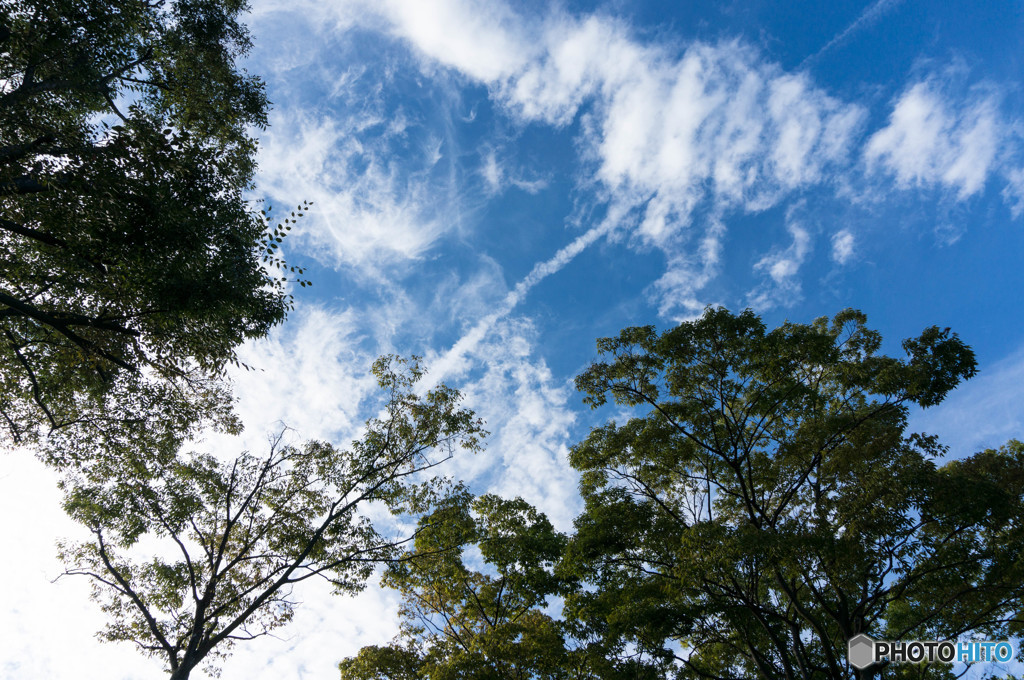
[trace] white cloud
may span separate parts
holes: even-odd
[[[998,117],[995,98],[982,94],[979,101],[971,105],[964,102],[949,102],[933,81],[918,82],[907,89],[895,103],[887,126],[872,135],[865,148],[864,157],[869,172],[884,170],[892,174],[902,188],[943,186],[956,191],[958,199],[963,200],[981,191],[996,164],[996,152],[1005,133]]]
[[[950,447],[949,458],[959,458],[987,448],[997,448],[1013,438],[1024,439],[1024,412],[1019,408],[1024,398],[1024,346],[989,366],[980,366],[978,376],[964,383],[950,394],[942,404],[926,410],[918,410],[911,416],[908,431],[936,434],[942,443]]]
[[[319,0],[253,0],[247,23],[253,35],[255,48],[260,60],[259,73],[268,79],[286,83],[296,80],[308,82],[311,74],[325,75],[325,61],[320,49],[309,49],[315,45],[320,48],[326,36],[339,35],[357,25],[365,25],[374,15],[363,11],[359,2],[323,2]]]
[[[735,43],[711,45],[697,43],[689,46],[679,59],[668,59],[653,49],[634,48],[628,68],[629,77],[617,82],[614,70],[606,73],[597,115],[588,140],[599,164],[598,175],[617,199],[634,203],[649,202],[641,230],[647,240],[658,245],[689,224],[693,210],[704,200],[719,206],[757,211],[774,204],[783,193],[825,181],[825,169],[845,158],[863,117],[861,108],[844,104],[813,87],[805,77],[787,75],[771,64],[761,63],[755,51]]]
[[[810,231],[794,216],[795,209],[790,209],[786,215],[787,230],[792,239],[790,245],[784,249],[777,248],[757,261],[754,266],[754,270],[768,277],[748,294],[751,307],[762,310],[779,305],[790,306],[799,300],[801,293],[801,287],[797,274],[811,250],[812,242]]]
[[[520,18],[513,15],[509,8],[502,3],[472,0],[391,0],[384,3],[382,8],[393,23],[394,33],[409,41],[425,54],[445,65],[454,67],[476,80],[488,82],[503,78],[516,71],[531,57],[529,34]]]
[[[843,159],[853,138],[853,133],[859,125],[862,112],[858,107],[845,105],[814,88],[805,76],[780,75],[771,81],[768,92],[768,106],[774,126],[771,160],[774,177],[786,190],[818,183],[823,180],[823,170],[829,163]]]
[[[484,155],[484,161],[480,170],[481,174],[484,178],[491,194],[495,194],[500,193],[504,176],[503,170],[499,165],[496,158],[495,152],[493,150]]]
[[[362,646],[384,643],[398,633],[398,593],[382,589],[375,584],[356,596],[340,596],[332,592],[329,584],[317,578],[302,583],[295,593],[300,602],[292,621],[272,637],[238,645],[234,654],[224,664],[220,680],[276,680],[291,678],[332,680],[338,677],[337,663],[346,657],[356,655]],[[205,677],[194,673],[192,677]]]
[[[708,304],[716,304],[714,300],[702,301],[696,294],[718,274],[726,228],[720,218],[710,218],[705,233],[695,250],[682,247],[672,248],[665,272],[653,285],[655,301],[659,303],[659,311],[662,316],[669,317],[676,323],[697,318]]]
[[[502,193],[510,187],[516,188],[529,194],[535,194],[544,189],[548,186],[548,180],[543,178],[526,179],[525,177],[516,175],[514,169],[510,172],[507,167],[511,162],[501,161],[498,157],[498,152],[492,148],[485,151],[482,155],[482,161],[479,171],[485,182],[487,192],[491,197]]]
[[[61,510],[61,496],[56,487],[57,475],[37,462],[28,451],[17,450],[4,455],[4,471],[0,478],[0,511],[5,519],[0,525],[0,538],[9,558],[0,561],[0,577],[6,585],[3,600],[3,614],[0,619],[0,675],[11,678],[104,677],[122,678],[150,676],[160,672],[158,664],[144,658],[128,645],[100,644],[94,636],[107,619],[89,597],[89,586],[85,578],[66,577],[54,582],[64,569],[56,557],[55,541],[59,537],[87,538],[85,530],[70,520]]]
[[[520,16],[506,3],[447,0],[395,1],[374,7],[357,2],[367,27],[384,30],[415,48],[428,75],[439,65],[487,86],[496,102],[518,121],[564,126],[577,119],[582,123],[581,155],[591,161],[594,177],[622,216],[639,209],[643,216],[636,223],[641,242],[664,250],[670,263],[686,262],[687,230],[695,210],[705,204],[728,210],[759,211],[778,203],[786,194],[829,181],[831,170],[847,161],[864,121],[863,108],[836,100],[812,84],[805,75],[792,75],[763,60],[756,50],[736,42],[694,43],[683,49],[637,41],[625,23],[604,15],[577,17],[554,9],[533,17]],[[354,236],[337,250],[359,255],[387,243],[402,243],[401,257],[415,257],[429,247],[444,229],[414,202],[396,202],[391,191],[370,192],[391,199],[376,202],[388,225],[370,223],[356,210]],[[496,155],[486,155],[479,172],[493,196],[506,182],[531,191],[533,182],[515,183]],[[336,200],[331,210],[351,219],[354,210]],[[353,3],[340,3],[337,15],[351,19]],[[671,270],[661,290],[675,289]],[[397,232],[385,237],[386,228]]]
[[[853,235],[849,230],[843,229],[832,236],[832,260],[839,264],[844,265],[855,255],[855,239]]]
[[[592,161],[596,178],[619,214],[642,213],[636,227],[639,242],[664,250],[670,268],[654,290],[666,295],[658,305],[668,314],[677,305],[692,310],[703,306],[694,295],[715,276],[720,228],[706,230],[700,245],[700,275],[694,273],[689,229],[695,209],[711,204],[720,216],[726,210],[760,211],[774,204],[789,193],[829,181],[830,171],[846,162],[864,121],[863,108],[838,101],[813,85],[806,76],[785,74],[776,66],[762,61],[757,51],[735,42],[691,44],[679,54],[664,46],[639,44],[622,22],[603,16],[575,18],[555,13],[545,17],[535,40],[520,45],[522,60],[503,59],[487,81],[465,50],[465,58],[441,50],[432,39],[421,39],[416,32],[403,33],[422,53],[489,84],[510,113],[521,120],[565,125],[583,112],[582,155]],[[525,21],[502,11],[479,36],[489,39],[503,30],[500,47],[522,35]],[[501,167],[489,159],[482,172],[493,187],[501,178]],[[452,19],[458,27],[469,19]],[[399,33],[406,23],[395,21]]]
[[[638,49],[627,40],[623,25],[602,17],[587,17],[579,20],[565,15],[553,15],[546,18],[539,34],[544,52],[513,77],[500,84],[498,92],[499,98],[525,120],[543,120],[559,127],[570,123],[585,100],[606,85],[609,72],[614,72],[616,78],[623,79],[638,58]]]
[[[410,307],[401,322],[405,327],[420,318],[427,327],[415,328],[411,331],[426,339],[430,326],[436,328],[462,327],[470,320],[477,320],[493,312],[502,302],[507,294],[507,286],[502,268],[497,260],[485,254],[479,254],[476,269],[464,274],[449,271],[431,286],[429,303],[409,303]],[[409,319],[410,314],[415,318]]]
[[[349,309],[334,311],[315,306],[300,306],[291,316],[287,324],[275,328],[267,338],[246,344],[239,352],[240,361],[257,370],[233,370],[234,391],[238,398],[237,412],[253,435],[262,438],[265,432],[275,430],[279,421],[293,429],[304,439],[329,439],[343,444],[356,433],[366,417],[364,401],[375,394],[376,384],[369,371],[378,351],[376,347],[364,348],[361,335],[372,330],[362,310]]]
[[[444,200],[448,193],[429,172],[440,159],[438,142],[421,145],[420,169],[411,171],[399,167],[389,150],[390,141],[405,134],[402,118],[385,119],[381,113],[370,110],[356,113],[347,120],[317,118],[309,114],[291,111],[273,116],[271,130],[263,136],[260,155],[260,189],[276,203],[312,200],[313,206],[295,227],[295,236],[309,241],[330,264],[347,264],[372,275],[380,268],[420,258],[454,225],[447,213],[457,207]],[[372,141],[364,139],[363,131],[372,130]]]
[[[1024,213],[1024,168],[1008,170],[1006,174],[1007,184],[1002,193],[1005,201],[1010,207],[1012,218],[1019,219]]]
[[[814,84],[807,72],[787,73],[755,49],[737,41],[675,45],[640,41],[625,22],[603,14],[579,16],[554,8],[527,17],[509,3],[468,0],[393,1],[375,6],[356,0],[337,4],[335,23],[354,22],[370,30],[382,30],[413,48],[426,76],[436,76],[440,67],[486,86],[493,100],[520,124],[579,125],[578,147],[592,174],[580,181],[603,192],[603,198],[631,221],[637,238],[628,243],[663,250],[669,268],[654,290],[665,295],[657,304],[669,315],[679,299],[683,309],[701,305],[698,292],[718,275],[715,265],[694,267],[694,248],[707,252],[708,227],[692,232],[693,216],[708,211],[724,222],[733,214],[763,211],[823,185],[848,195],[865,167],[869,176],[889,174],[900,188],[938,186],[950,189],[958,200],[978,194],[1006,155],[1000,146],[1007,136],[992,89],[972,91],[971,101],[944,99],[933,79],[911,86],[896,102],[888,124],[860,148],[867,113],[861,105],[840,100]],[[422,200],[433,192],[395,194],[386,182],[369,182],[376,212],[355,210],[353,237],[337,249],[367,259],[388,254],[387,244],[403,244],[390,254],[406,259],[422,256],[448,228]],[[531,181],[516,181],[497,154],[486,154],[479,171],[492,197],[511,185],[528,191],[537,188]],[[826,46],[826,50],[878,19],[899,0],[880,0]],[[1018,215],[1014,177],[1004,172],[1010,183],[1003,195]],[[355,202],[333,210],[351,218]],[[365,216],[370,213],[383,215],[379,224]],[[850,158],[863,159],[864,166],[854,166]]]
[[[520,496],[546,513],[559,529],[567,531],[580,508],[577,491],[578,476],[567,464],[569,430],[576,417],[568,401],[573,392],[568,384],[556,380],[543,360],[534,356],[536,333],[529,322],[521,319],[504,319],[494,323],[466,355],[469,365],[481,368],[458,382],[466,397],[466,403],[485,419],[487,428],[492,434],[486,442],[487,448],[473,459],[463,457],[457,464],[458,476],[472,483],[477,490],[498,493],[506,497]]]

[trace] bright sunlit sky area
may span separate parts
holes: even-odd
[[[235,389],[246,432],[240,441],[216,444],[259,450],[282,422],[298,437],[347,443],[379,404],[369,366],[380,353],[422,354],[431,379],[460,389],[491,431],[484,453],[452,460],[444,472],[467,481],[474,491],[523,496],[567,531],[580,507],[566,451],[607,414],[588,411],[571,380],[596,357],[595,340],[631,325],[671,326],[713,304],[758,311],[770,327],[858,307],[884,336],[886,353],[900,354],[900,341],[932,325],[951,328],[976,350],[980,373],[936,408],[912,415],[912,428],[938,434],[954,458],[1024,435],[1024,265],[1024,4],[1019,0],[926,1],[904,0],[625,2],[254,0],[249,22],[255,45],[244,66],[265,78],[273,109],[261,140],[257,191],[282,219],[303,200],[314,202],[283,245],[288,260],[307,267],[312,288],[295,288],[295,312],[268,339],[242,348],[242,360],[258,370],[236,374]],[[19,679],[160,677],[160,666],[127,646],[102,645],[92,637],[104,621],[84,582],[60,579],[54,540],[78,532],[62,515],[52,476],[26,455],[0,473],[5,594],[0,627],[0,675]],[[396,596],[372,587],[355,599],[332,597],[325,586],[295,590],[300,605],[294,622],[270,638],[240,645],[222,667],[224,680],[335,679],[337,662],[366,644],[383,644],[397,631]]]

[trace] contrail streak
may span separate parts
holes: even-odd
[[[445,377],[459,372],[468,354],[476,348],[499,319],[508,315],[523,300],[530,290],[544,279],[560,270],[585,249],[599,239],[611,232],[618,223],[621,216],[617,210],[606,217],[601,223],[582,234],[565,246],[558,250],[554,256],[536,264],[532,269],[507,295],[495,311],[483,317],[445,353],[431,362],[427,388],[437,385]]]
[[[833,38],[814,54],[804,59],[799,66],[798,70],[803,68],[818,58],[827,51],[846,40],[854,33],[877,21],[883,14],[899,5],[904,0],[878,0],[869,7],[851,24],[844,30]]]

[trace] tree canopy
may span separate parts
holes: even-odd
[[[721,680],[750,677],[770,679],[873,677],[881,668],[851,669],[846,660],[846,641],[862,631],[878,639],[955,639],[961,636],[1006,636],[1020,632],[1024,577],[1019,557],[1024,546],[1024,447],[1019,443],[939,465],[944,449],[932,436],[906,433],[909,404],[931,406],[976,369],[973,353],[953,332],[932,327],[904,343],[906,360],[880,355],[881,338],[858,312],[848,310],[810,324],[787,323],[769,332],[756,315],[709,308],[702,317],[660,334],[652,327],[629,328],[597,343],[603,358],[579,376],[576,383],[593,406],[611,400],[643,411],[621,425],[614,422],[594,429],[571,453],[586,505],[560,567],[593,586],[569,595],[566,613],[609,639],[626,641],[655,665],[671,662],[671,677]],[[892,666],[885,674],[951,677],[950,666]]]
[[[386,570],[381,584],[401,594],[399,634],[387,646],[369,645],[339,664],[341,680],[589,680],[656,680],[663,669],[637,658],[622,640],[612,640],[577,620],[562,616],[562,598],[587,586],[559,566],[570,538],[554,529],[547,517],[521,498],[505,499],[491,493],[475,497],[464,491],[448,497],[436,510],[423,517],[413,546]]]
[[[217,390],[210,382],[228,362],[236,361],[235,347],[245,339],[261,336],[284,316],[290,304],[283,278],[260,260],[283,267],[276,251],[293,215],[276,227],[244,195],[252,186],[256,145],[248,130],[265,127],[268,104],[261,80],[235,65],[251,44],[239,17],[246,4],[237,0],[20,0],[0,8],[0,421],[14,441],[71,425],[110,425],[110,415],[123,407],[129,422],[176,399],[179,408],[201,413]],[[183,396],[202,395],[194,404]]]
[[[315,440],[300,446],[284,445],[278,436],[263,457],[245,453],[234,457],[178,451],[159,456],[144,448],[131,458],[103,458],[77,471],[64,483],[66,511],[90,530],[93,540],[61,547],[68,574],[90,577],[94,596],[110,619],[100,639],[133,642],[144,652],[163,660],[173,680],[184,680],[198,664],[223,656],[234,642],[261,637],[290,620],[295,604],[292,587],[315,576],[327,579],[339,594],[361,590],[377,565],[401,560],[400,548],[410,537],[377,530],[366,515],[370,505],[380,504],[396,515],[425,512],[445,494],[446,484],[433,470],[457,449],[476,450],[482,429],[472,412],[459,407],[460,394],[442,385],[418,397],[414,386],[422,374],[418,364],[384,356],[373,368],[386,398],[382,416],[368,421],[363,435],[346,450]]]
[[[544,611],[550,598],[558,593],[561,586],[552,571],[567,538],[554,530],[548,519],[521,499],[506,500],[490,494],[475,499],[463,491],[422,519],[413,547],[397,562],[388,567],[382,582],[402,594],[400,635],[389,645],[364,647],[359,654],[340,663],[342,680],[371,680],[375,678],[444,680],[450,678],[580,678],[573,671],[578,662],[568,650],[560,623]],[[474,561],[472,548],[479,550],[479,558]]]

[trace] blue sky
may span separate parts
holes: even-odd
[[[486,453],[454,462],[448,472],[471,481],[475,490],[525,496],[566,529],[578,507],[565,453],[597,420],[571,388],[571,378],[595,357],[594,340],[629,325],[655,323],[664,329],[712,304],[756,309],[771,326],[859,307],[886,339],[886,351],[930,325],[951,326],[977,351],[981,373],[937,408],[914,416],[914,427],[939,434],[957,456],[1022,435],[1024,383],[1024,266],[1024,4],[1017,0],[940,3],[906,0],[811,2],[542,2],[257,0],[250,21],[256,46],[246,66],[265,77],[274,107],[269,130],[262,132],[258,192],[281,213],[305,199],[315,202],[284,245],[288,258],[310,267],[311,289],[296,289],[296,312],[268,340],[243,348],[244,360],[262,370],[235,376],[246,439],[221,445],[258,449],[279,420],[304,436],[348,441],[377,404],[368,366],[382,352],[424,355],[432,379],[461,388],[492,430]],[[2,630],[17,658],[0,651],[0,668],[20,677],[136,677],[156,670],[130,649],[98,645],[89,637],[100,625],[81,584],[48,582],[57,574],[50,537],[75,533],[56,512],[28,526],[3,529],[37,558]],[[281,637],[242,647],[225,664],[223,678],[335,678],[335,662],[364,644],[384,642],[394,632],[395,600],[374,588],[354,600],[332,599],[314,587],[298,594],[305,604]],[[52,493],[47,473],[37,469],[0,479],[9,506]],[[51,635],[55,612],[67,627]]]

